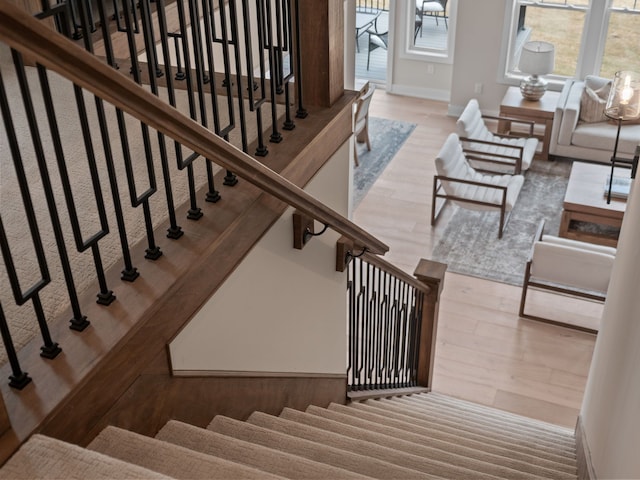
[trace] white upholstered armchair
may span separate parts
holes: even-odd
[[[532,315],[525,312],[528,289],[532,288],[598,301],[605,301],[616,252],[616,248],[544,234],[544,221],[541,221],[535,236],[525,270],[519,313],[521,317],[573,328],[593,333],[597,330],[576,325],[536,315]]]
[[[497,210],[500,214],[498,238],[501,238],[524,181],[524,177],[520,175],[498,174],[483,174],[470,166],[460,143],[458,135],[453,133],[448,136],[435,161],[437,174],[434,176],[431,218],[431,225],[435,225],[440,213],[449,200],[461,207],[474,210]]]
[[[539,142],[537,138],[533,137],[533,123],[516,119],[497,116],[482,115],[477,99],[471,99],[466,106],[456,123],[457,132],[463,144],[464,149],[471,164],[476,168],[495,172],[519,174],[528,169],[532,162]],[[485,123],[485,119],[508,121],[512,123],[519,123],[528,126],[528,132],[527,136],[499,135],[491,132]]]

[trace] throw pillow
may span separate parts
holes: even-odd
[[[581,96],[580,105],[580,111],[579,120],[588,123],[602,122],[608,119],[604,114],[604,110],[610,87],[609,83],[597,90],[594,90],[587,86],[585,86]]]

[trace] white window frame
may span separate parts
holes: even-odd
[[[528,0],[508,0],[506,4],[505,20],[498,78],[498,82],[515,85],[525,76],[521,73],[509,68],[513,62],[508,61],[508,57],[514,58],[520,45],[516,44],[517,38],[517,24],[519,13],[519,6],[524,5],[531,5],[537,8],[560,8],[577,9],[582,8],[586,9],[585,22],[579,50],[574,78],[582,79],[587,75],[600,70],[606,42],[607,31],[610,19],[612,0],[591,0],[588,7],[577,7],[569,5],[561,7],[546,5],[538,1]],[[548,80],[550,89],[560,89],[567,76],[549,75],[544,77]]]
[[[448,7],[449,13],[448,24],[447,49],[431,49],[423,47],[416,47],[413,40],[415,24],[415,0],[398,0],[397,4],[402,8],[401,12],[402,16],[405,20],[402,25],[402,29],[399,38],[404,38],[403,47],[400,52],[400,58],[433,63],[453,64],[453,54],[455,50],[455,35],[458,0],[448,0]]]

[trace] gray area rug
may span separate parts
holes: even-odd
[[[564,159],[553,161],[535,161],[525,175],[525,181],[502,238],[498,239],[499,212],[472,211],[448,204],[445,208],[453,208],[457,209],[447,224],[441,240],[434,248],[431,259],[448,264],[448,270],[452,272],[484,278],[518,286],[522,285],[525,266],[536,230],[541,220],[545,219],[545,233],[557,234],[559,230],[562,206],[572,162]]]
[[[353,207],[357,207],[370,188],[392,159],[415,128],[416,124],[374,117],[369,117],[369,136],[371,144],[371,151],[367,151],[366,144],[356,144],[358,152],[359,166],[354,167]]]

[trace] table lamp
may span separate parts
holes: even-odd
[[[555,56],[554,45],[548,42],[540,41],[532,41],[524,44],[520,56],[518,67],[521,72],[530,75],[522,80],[520,84],[520,90],[522,95],[526,100],[533,101],[538,101],[545,93],[547,86],[547,82],[538,76],[552,73],[554,69],[554,64]]]
[[[609,180],[609,189],[606,203],[610,203],[611,197],[611,189],[613,181],[613,172],[616,163],[631,164],[631,178],[635,178],[638,159],[637,155],[631,160],[617,158],[617,154],[621,125],[623,121],[635,120],[640,118],[640,74],[630,71],[617,71],[614,76],[604,112],[607,117],[617,121],[617,131],[611,163],[611,174]]]

